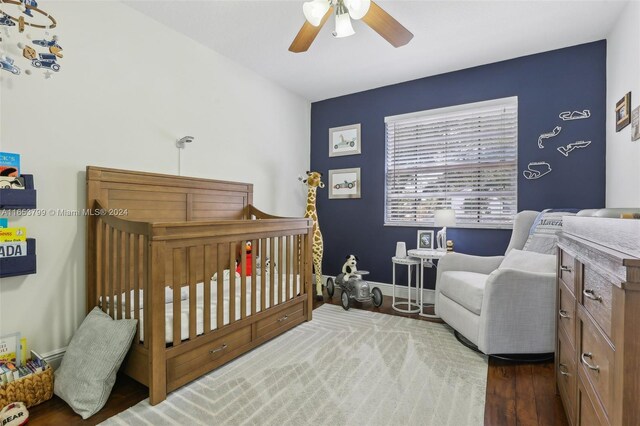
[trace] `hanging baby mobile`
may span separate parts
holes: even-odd
[[[38,73],[48,78],[61,70],[60,60],[63,56],[57,35],[49,32],[57,27],[57,21],[52,15],[40,8],[36,0],[0,0],[0,70],[16,75],[30,75]],[[0,73],[0,77],[7,74]]]

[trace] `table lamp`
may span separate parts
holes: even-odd
[[[455,211],[452,209],[442,209],[434,211],[434,221],[435,227],[442,227],[441,231],[438,231],[436,236],[437,242],[437,250],[446,250],[446,243],[447,239],[446,234],[446,226],[456,226],[456,220]]]

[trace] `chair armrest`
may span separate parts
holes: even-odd
[[[442,273],[448,271],[462,271],[480,273],[488,275],[498,268],[505,256],[493,256],[489,257],[481,256],[476,256],[458,253],[448,253],[438,261],[436,283],[437,283]]]
[[[488,354],[544,353],[554,351],[556,290],[556,273],[539,273],[506,268],[493,271],[487,280],[483,297],[479,331],[478,346],[481,351]]]

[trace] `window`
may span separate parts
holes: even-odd
[[[457,227],[476,228],[511,228],[514,216],[517,211],[517,97],[507,98],[395,116],[385,118],[386,138],[386,164],[385,225],[412,226],[433,226],[433,214],[436,209],[453,208],[456,213]]]

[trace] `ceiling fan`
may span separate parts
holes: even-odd
[[[335,9],[335,30],[332,35],[337,38],[346,37],[355,33],[351,24],[351,19],[359,20],[359,18],[396,48],[405,45],[413,38],[413,34],[373,1],[369,0],[313,0],[303,3],[303,10],[306,20],[290,46],[289,51],[299,53],[307,51],[317,35]]]

